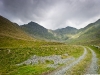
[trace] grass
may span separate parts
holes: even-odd
[[[14,71],[8,74],[13,75],[37,75],[41,74],[45,71],[46,72],[54,69],[52,68],[46,67],[46,64],[40,64],[36,65],[32,65],[22,66],[18,68]]]
[[[1,74],[7,75],[7,74],[9,75],[10,72],[14,72],[16,75],[16,69],[17,71],[22,67],[15,66],[17,64],[22,62],[26,60],[32,56],[35,55],[42,56],[57,55],[68,54],[68,56],[72,56],[76,58],[77,58],[83,53],[83,49],[82,47],[73,45],[74,46],[68,45],[47,45],[43,44],[45,45],[32,47],[18,48],[1,48],[0,51],[0,60],[1,58],[0,63],[0,74],[3,75]],[[45,71],[43,72],[47,71],[45,68],[47,67],[44,67],[44,66],[42,67],[46,70],[44,70],[41,72]],[[46,61],[51,63],[53,62],[50,61]],[[23,71],[24,69],[24,68],[22,65]]]
[[[0,34],[0,48],[19,48],[30,47],[34,47],[44,45],[42,46],[46,45],[44,46],[51,45],[62,45],[64,43],[56,42],[52,42],[41,40],[29,40],[31,39],[27,40],[18,38],[14,38],[6,36],[1,36]]]
[[[98,63],[98,74],[100,74],[100,48],[98,48],[94,46],[90,46],[95,52],[97,56],[98,60],[97,65]]]
[[[68,55],[63,54],[62,53],[61,58],[64,59],[68,58]]]
[[[86,73],[88,67],[91,61],[92,55],[90,50],[88,50],[88,52],[84,59],[76,65],[71,69],[69,70],[71,71],[67,71],[66,74],[67,75],[84,75],[84,73]]]
[[[46,60],[44,61],[48,64],[54,64],[54,61],[50,60]]]

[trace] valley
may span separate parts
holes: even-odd
[[[29,22],[31,23],[25,24],[20,26],[1,16],[0,17],[0,75],[75,75],[94,74],[100,74],[100,32],[100,20],[95,21],[97,22],[92,23],[81,29],[77,29],[72,27],[68,27],[55,30],[50,30],[45,28],[38,24],[34,22]]]

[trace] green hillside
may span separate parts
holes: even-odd
[[[2,38],[4,36],[10,37],[18,39],[30,40],[28,39],[33,40],[33,38],[31,37],[23,31],[22,31],[18,25],[14,23],[13,23],[7,19],[1,16],[0,17],[0,37]]]
[[[31,47],[43,45],[50,45],[61,44],[63,43],[55,42],[50,42],[40,39],[34,38],[32,38],[36,36],[31,37],[30,34],[29,34],[22,30],[22,28],[20,28],[20,26],[14,23],[13,23],[7,19],[1,16],[0,17],[0,48],[6,48],[4,47],[9,48],[16,48]],[[43,30],[42,34],[45,36],[47,34],[49,38],[51,36],[52,38],[51,34],[48,34],[46,29],[37,25],[36,26],[37,28],[36,29],[39,34],[36,35],[39,35],[41,33],[39,32],[38,31],[39,26],[41,31],[41,27]]]
[[[21,26],[22,29],[31,36],[37,38],[42,39],[55,40],[56,40],[56,37],[52,34],[50,33],[48,29],[45,28],[34,22],[31,22],[27,24]]]
[[[7,19],[1,16],[0,17],[0,46],[1,48],[6,47],[21,47],[25,46],[29,44],[30,46],[32,43],[32,41],[36,41],[37,40],[33,38],[23,31],[21,29],[17,24],[13,23]],[[30,42],[31,40],[31,44]]]
[[[30,22],[30,23],[23,25],[21,27],[25,32],[36,38],[48,40],[50,40],[63,41],[69,39],[73,34],[77,33],[77,29],[72,27],[69,27],[68,25],[68,27],[55,30],[49,30],[34,22]]]
[[[54,31],[55,34],[59,37],[61,38],[59,39],[64,41],[65,40],[69,40],[67,39],[71,38],[72,35],[76,34],[78,30],[75,28],[68,26],[68,27],[55,30]]]
[[[99,20],[95,22],[90,24],[83,28],[78,30],[78,33],[74,35],[72,35],[74,36],[70,39],[66,41],[74,44],[86,44],[84,45],[89,44],[98,44],[96,45],[100,44],[100,18]]]
[[[20,26],[16,24],[11,22],[7,19],[1,16],[0,17],[0,42],[3,42],[0,45],[0,47],[4,47],[9,46],[7,47],[11,46],[15,46],[15,45],[19,47],[22,46],[27,46],[25,45],[29,44],[29,46],[33,44],[33,42],[36,42],[38,38],[38,42],[40,43],[40,41],[48,40],[53,41],[53,40],[58,41],[65,42],[71,44],[85,44],[83,45],[88,44],[99,45],[100,43],[99,44],[100,40],[100,18],[99,20],[95,22],[90,24],[83,28],[78,30],[78,29],[72,27],[68,27],[55,30],[49,30],[45,28],[34,22],[31,22],[27,24]],[[30,41],[33,41],[31,44]],[[14,43],[16,44],[13,44]]]

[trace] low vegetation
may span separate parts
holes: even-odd
[[[36,65],[30,65],[24,66],[26,65],[22,66],[21,66],[15,70],[9,73],[11,75],[38,75],[44,73],[42,72],[47,72],[51,70],[53,70],[53,68],[47,67],[46,68],[46,64],[38,64]]]
[[[27,40],[18,38],[14,38],[6,36],[0,36],[0,40],[1,44],[0,42],[0,48],[17,48],[30,47],[34,47],[44,45],[48,46],[46,45],[58,45],[58,44],[62,45],[64,43],[56,42],[50,42],[42,40],[29,40],[31,39]]]
[[[98,20],[98,22],[93,23],[82,29],[78,30],[74,28],[70,27],[65,28],[55,31],[55,32],[51,30],[46,29],[40,26],[35,25],[31,21],[29,29],[25,26],[23,29],[23,27],[16,24],[1,16],[0,17],[0,75],[38,75],[43,73],[43,74],[53,70],[55,69],[47,66],[48,64],[52,64],[55,62],[48,60],[44,61],[47,63],[41,63],[33,65],[32,64],[28,65],[23,64],[25,65],[18,66],[15,64],[18,64],[28,59],[32,56],[34,55],[41,56],[61,55],[61,59],[65,59],[69,57],[73,57],[77,59],[78,57],[82,55],[84,50],[83,49],[79,44],[83,45],[89,45],[91,44],[100,45],[100,20]],[[67,72],[71,75],[79,75],[85,73],[88,66],[90,62],[91,58],[91,53],[88,49],[88,53],[84,59],[76,66],[69,71]],[[91,47],[95,52],[97,54],[98,62],[98,72],[100,75],[100,48],[99,48],[92,46]],[[58,42],[49,42],[53,40],[60,41],[69,43],[70,44],[77,44],[79,45],[66,45],[62,43]],[[65,64],[59,64],[61,66]],[[49,39],[49,41],[45,40]],[[43,40],[43,38],[46,39],[44,40]],[[25,27],[25,31],[24,29]],[[34,31],[33,29],[34,27]]]
[[[79,46],[75,46],[74,44],[74,46],[66,45],[50,45],[46,46],[45,45],[41,46],[30,47],[20,48],[1,48],[0,51],[0,60],[1,58],[0,63],[0,73],[2,74],[6,74],[4,75],[9,74],[7,75],[14,73],[16,73],[16,70],[18,73],[21,67],[23,70],[26,69],[24,70],[26,71],[22,71],[20,72],[24,74],[25,72],[27,75],[27,72],[26,68],[30,67],[29,68],[30,70],[32,66],[33,66],[35,65],[28,66],[22,65],[24,66],[19,67],[21,66],[17,66],[15,65],[24,61],[34,55],[43,56],[55,55],[59,55],[66,54],[67,52],[68,56],[76,57],[74,58],[76,58],[80,56],[83,52],[83,48]],[[41,68],[43,68],[42,71],[43,69],[42,73],[44,71],[51,70],[53,69],[49,68],[48,70],[48,68],[41,65],[40,69]],[[38,64],[37,66],[36,64],[34,68],[32,68],[32,72],[31,72],[32,74],[35,67],[35,71],[37,67],[39,68]],[[54,63],[50,61],[47,61],[47,63],[45,65],[49,63]],[[35,73],[37,74],[37,73],[36,71]],[[42,72],[37,72],[39,73],[40,73]]]
[[[94,46],[90,46],[95,52],[97,54],[98,62],[97,61],[98,65],[98,74],[100,74],[100,48]]]
[[[86,73],[87,69],[88,68],[91,61],[92,55],[90,50],[88,50],[88,52],[84,59],[80,62],[78,63],[80,64],[75,65],[73,68],[66,72],[66,75],[84,75]]]

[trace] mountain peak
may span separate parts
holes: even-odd
[[[48,32],[48,29],[45,28],[37,23],[30,21],[32,22],[27,23],[29,24],[23,25],[21,27],[22,29],[29,34],[34,37],[45,39],[55,39],[54,35]]]
[[[68,26],[65,28],[72,28],[74,27]]]
[[[94,23],[100,23],[100,19],[99,19]]]
[[[68,28],[73,29],[77,29],[76,28],[69,26],[65,27]]]
[[[29,40],[27,39],[32,39],[32,37],[31,37],[20,28],[18,24],[12,22],[4,17],[0,15],[0,37],[3,36],[12,38],[21,39],[25,40],[23,39],[27,40],[25,39]]]
[[[31,25],[38,24],[36,23],[32,21],[27,24],[29,25]]]

